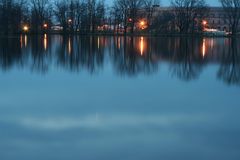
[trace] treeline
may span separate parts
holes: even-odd
[[[171,0],[171,6],[167,9],[163,8],[159,11],[160,0],[114,0],[110,7],[105,0],[51,0],[0,0],[0,34],[18,33],[22,31],[24,25],[28,25],[30,30],[29,32],[36,33],[41,33],[49,31],[53,25],[61,26],[62,33],[93,33],[101,31],[119,33],[133,33],[139,31],[149,33],[180,33],[182,34],[195,33],[203,30],[202,20],[208,16],[209,7],[204,0]],[[227,18],[232,34],[238,33],[238,29],[240,17],[240,0],[220,0],[222,7],[226,10]]]

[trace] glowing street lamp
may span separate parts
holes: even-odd
[[[145,23],[144,21],[141,21],[140,24],[142,27],[146,24]]]
[[[71,23],[72,21],[72,19],[68,19],[68,22]]]
[[[47,23],[44,23],[43,26],[45,29],[49,26],[48,25]]]
[[[145,29],[147,26],[146,27],[146,22],[143,20],[142,19],[139,23],[141,29]]]
[[[29,27],[26,25],[24,25],[22,29],[23,29],[24,32],[28,32],[29,31]]]
[[[206,26],[207,25],[207,21],[205,20],[202,21],[203,26]]]

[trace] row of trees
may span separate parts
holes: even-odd
[[[22,25],[27,24],[30,26],[32,32],[38,33],[48,29],[51,24],[60,24],[64,33],[67,32],[87,32],[93,33],[97,30],[107,30],[103,27],[107,27],[111,26],[111,30],[127,33],[128,31],[132,33],[136,31],[136,27],[140,19],[144,19],[147,27],[146,27],[145,31],[150,32],[169,32],[192,33],[202,30],[202,21],[207,15],[208,11],[208,7],[205,0],[172,0],[170,9],[159,11],[158,7],[160,4],[160,0],[114,0],[112,7],[106,7],[106,2],[103,0],[51,0],[0,0],[0,33],[8,34],[9,33],[21,31]],[[220,0],[221,3],[228,16],[227,18],[230,27],[233,34],[237,33],[240,19],[240,0]],[[48,26],[44,26],[44,24],[48,24]]]

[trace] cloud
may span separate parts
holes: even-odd
[[[78,128],[96,128],[94,129],[125,127],[133,127],[150,126],[154,126],[167,127],[175,125],[190,125],[195,123],[206,122],[212,117],[207,117],[204,115],[139,115],[135,114],[131,115],[132,114],[126,115],[104,115],[94,114],[96,115],[91,115],[80,117],[68,117],[64,116],[52,117],[20,117],[15,122],[24,127],[28,128],[44,130],[64,130]]]

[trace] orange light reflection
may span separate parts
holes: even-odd
[[[44,43],[43,41],[44,47],[45,52],[47,49],[47,34],[44,34],[44,41],[43,39]]]

